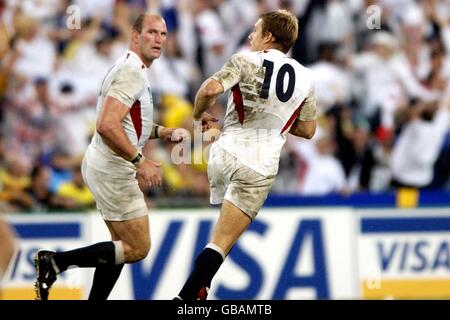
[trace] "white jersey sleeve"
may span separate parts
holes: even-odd
[[[146,84],[141,72],[135,68],[127,66],[122,66],[114,73],[113,78],[110,85],[104,95],[105,96],[109,96],[115,98],[128,107],[131,108],[135,101],[139,99],[143,94],[146,87]]]
[[[218,72],[214,74],[211,78],[221,83],[225,92],[231,88],[239,82],[241,75],[240,65],[240,60],[239,55],[235,54],[230,59]]]
[[[302,121],[309,121],[316,120],[317,116],[316,102],[314,88],[315,87],[311,87],[311,89],[308,95],[303,102],[301,106],[301,108],[298,119]]]

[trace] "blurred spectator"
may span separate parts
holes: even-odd
[[[296,190],[299,194],[306,195],[325,195],[329,193],[346,193],[345,187],[346,181],[344,171],[341,164],[334,156],[336,145],[330,133],[325,129],[319,127],[313,139],[308,141],[295,138],[291,139],[290,144],[291,148],[296,154],[302,164],[302,168],[298,176]]]
[[[4,21],[0,21],[0,59],[3,59],[9,49],[9,39],[8,32],[3,22]]]
[[[227,45],[232,49],[240,47],[247,38],[253,28],[253,24],[257,21],[260,11],[257,1],[261,3],[263,1],[248,0],[244,1],[240,0],[213,0],[214,8],[218,13],[227,35]]]
[[[54,206],[54,199],[52,194],[49,190],[49,186],[50,174],[49,169],[41,165],[40,165],[33,168],[31,172],[31,184],[27,191],[32,198],[32,205],[30,206],[33,211],[39,211],[37,212],[47,211]]]
[[[313,74],[316,98],[318,113],[324,113],[332,106],[339,103],[348,103],[350,100],[351,91],[350,90],[350,79],[346,71],[341,68],[337,62],[336,55],[336,51],[338,47],[337,43],[321,43],[318,48],[319,54],[319,61],[309,66]]]
[[[193,109],[193,105],[188,101],[178,96],[174,95],[167,94],[162,97],[160,106],[161,106],[160,114],[161,124],[168,127],[179,127],[184,126],[189,129],[191,126],[190,120],[191,120]]]
[[[361,190],[361,180],[362,168],[365,155],[372,150],[373,146],[369,144],[369,127],[367,121],[364,119],[355,120],[355,124],[353,130],[352,130],[350,139],[351,147],[349,151],[350,154],[348,158],[350,161],[347,165],[347,170],[349,170],[347,177],[347,191],[352,192],[357,192]]]
[[[54,46],[44,33],[37,20],[31,17],[23,15],[19,15],[15,20],[16,40],[13,48],[15,53],[15,57],[14,61],[13,70],[19,77],[24,77],[28,79],[34,79],[38,77],[50,78],[54,70],[56,56],[56,52]]]
[[[394,36],[387,32],[376,32],[372,37],[367,51],[350,58],[349,62],[357,75],[354,85],[362,91],[357,92],[358,100],[361,104],[361,111],[370,121],[373,129],[381,124],[384,127],[393,129],[394,123],[394,115],[396,110],[403,105],[406,98],[401,83],[396,74],[391,64],[394,55],[398,48],[398,44]]]
[[[32,198],[31,205],[27,209],[33,212],[46,212],[64,209],[67,209],[75,207],[75,204],[73,200],[63,198],[57,195],[49,190],[50,180],[50,170],[46,167],[42,165],[37,165],[32,169],[31,174],[31,184],[27,191],[28,195]]]
[[[301,158],[296,156],[295,152],[291,150],[288,144],[286,147],[282,149],[280,156],[280,160],[278,173],[272,186],[271,192],[278,194],[288,194],[293,193],[296,189],[297,183],[297,179],[301,179],[300,175],[304,173],[303,167],[304,163]]]
[[[318,42],[316,43],[330,42],[345,43],[351,36],[353,30],[352,25],[351,12],[348,6],[348,2],[340,0],[327,0],[322,10],[317,12],[312,22],[309,31],[311,36],[310,38]]]
[[[91,208],[95,205],[95,201],[93,196],[89,189],[85,184],[81,172],[81,168],[82,167],[78,166],[73,169],[72,176],[72,180],[68,182],[65,182],[60,185],[57,190],[57,195],[66,200],[73,202],[73,207],[80,209],[87,209]]]
[[[110,68],[114,63],[117,57],[113,57],[113,46],[115,38],[110,35],[103,33],[99,30],[99,34],[95,37],[94,44],[88,42],[82,43],[79,45],[72,58],[69,65],[72,70],[76,70],[78,78],[80,78],[78,83],[82,82],[83,90],[86,95],[91,94],[98,94],[103,79]]]
[[[301,37],[306,37],[307,42],[302,53],[307,55],[307,59],[301,61],[308,64],[318,58],[318,48],[321,43],[336,43],[345,44],[349,42],[352,36],[352,20],[347,1],[335,0],[321,0],[317,1],[310,0],[308,5],[305,10],[304,17],[300,17],[300,21],[305,18],[308,24],[300,27],[301,33],[305,33]]]
[[[207,164],[206,166],[207,156],[205,153],[206,148],[211,142],[207,141],[197,145],[195,139],[194,132],[191,130],[191,141],[186,141],[179,145],[168,143],[164,144],[164,151],[157,153],[158,160],[164,163],[162,167],[165,192],[171,195],[179,195],[197,197],[205,197],[209,195],[209,183],[206,176]],[[162,110],[161,117],[161,124],[168,127],[184,127],[192,129],[191,118],[193,106],[185,100],[179,98],[175,96],[165,95],[161,101]]]
[[[445,136],[448,130],[449,122],[449,116],[448,105],[444,106],[440,106],[436,103],[427,103],[420,101],[416,101],[407,111],[408,121],[402,129],[393,150],[391,167],[393,176],[392,185],[395,187],[402,187],[425,188],[432,182],[433,176],[433,168],[443,144]]]
[[[79,7],[81,12],[85,18],[89,18],[96,17],[106,21],[110,23],[112,21],[113,17],[114,4],[115,0],[104,0],[100,1],[82,0],[73,0],[73,4]],[[120,0],[116,2],[121,2]]]
[[[48,22],[56,13],[57,6],[59,1],[57,0],[42,0],[38,1],[28,0],[22,0],[21,3],[21,8],[22,12],[26,15],[34,18],[38,20],[42,23]]]
[[[445,138],[444,145],[434,167],[434,177],[432,182],[429,187],[432,189],[445,189],[450,190],[450,166],[448,165],[450,162],[450,133],[447,133]]]
[[[26,86],[20,95],[16,95],[11,102],[5,109],[5,143],[9,151],[22,157],[28,167],[32,167],[34,161],[45,147],[55,143],[55,135],[54,126],[57,114],[57,106],[54,100],[49,93],[47,78],[38,78],[33,82]]]
[[[368,148],[366,148],[361,162],[361,171],[359,183],[361,191],[378,192],[387,191],[390,187],[390,183],[392,176],[390,166],[393,143],[393,132],[390,130],[383,127],[379,127],[376,132],[376,139],[370,143],[373,144]]]
[[[27,169],[23,162],[17,157],[9,156],[6,160],[4,168],[0,168],[0,184],[2,188],[1,193],[2,199],[9,202],[11,210],[15,211],[31,207],[31,199],[26,192],[26,190],[30,185],[30,178],[27,174]]]
[[[194,22],[195,34],[197,38],[196,61],[199,65],[203,77],[209,77],[217,70],[223,66],[230,54],[230,53],[224,29],[217,13],[212,8],[209,0],[192,0],[192,11]]]
[[[45,164],[49,166],[50,172],[50,176],[49,189],[52,193],[56,193],[60,186],[62,184],[71,180],[72,180],[72,170],[81,164],[82,155],[77,156],[73,156],[69,154],[67,150],[63,147],[56,147],[47,154],[43,155],[42,159]]]
[[[199,70],[185,59],[177,42],[176,34],[168,34],[166,44],[166,49],[162,56],[152,64],[152,68],[149,69],[149,78],[152,84],[152,89],[153,93],[161,95],[172,95],[191,100],[195,97],[195,89],[199,86],[200,78]]]
[[[85,151],[89,142],[95,126],[95,113],[96,113],[93,102],[89,96],[85,99],[76,92],[72,84],[62,82],[56,94],[56,98],[58,102],[59,115],[55,121],[54,125],[58,133],[55,144],[63,144],[68,151],[73,156],[81,156]]]

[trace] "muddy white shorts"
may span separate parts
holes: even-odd
[[[98,210],[101,212],[104,220],[111,221],[125,221],[144,216],[148,214],[148,209],[143,194],[138,185],[138,180],[132,175],[128,176],[115,176],[93,169],[86,163],[86,159],[83,159],[82,168],[82,175],[86,184],[94,196]]]
[[[208,166],[208,177],[210,185],[210,200],[211,204],[221,204],[224,199],[231,202],[249,216],[253,220],[256,216],[264,203],[267,197],[275,177],[275,175],[269,176],[264,176],[243,164],[235,157],[229,153],[216,143],[211,146],[209,157]]]

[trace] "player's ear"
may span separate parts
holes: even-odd
[[[263,38],[265,43],[271,43],[275,42],[275,38],[272,34],[271,32],[267,32],[264,36],[264,38]]]
[[[132,42],[136,44],[138,41],[139,33],[135,30],[133,30],[131,34]]]

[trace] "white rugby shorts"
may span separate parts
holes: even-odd
[[[94,196],[98,210],[100,211],[104,220],[111,221],[125,221],[141,217],[148,214],[148,209],[142,192],[139,187],[137,179],[133,175],[125,176],[114,176],[91,168],[86,162],[86,156],[82,164],[82,175],[86,184]]]
[[[210,204],[221,204],[224,199],[232,203],[240,209],[253,220],[256,216],[264,203],[267,197],[276,175],[264,176],[243,164],[235,157],[229,153],[216,143],[213,143],[210,150],[208,165],[208,177],[210,185]]]

